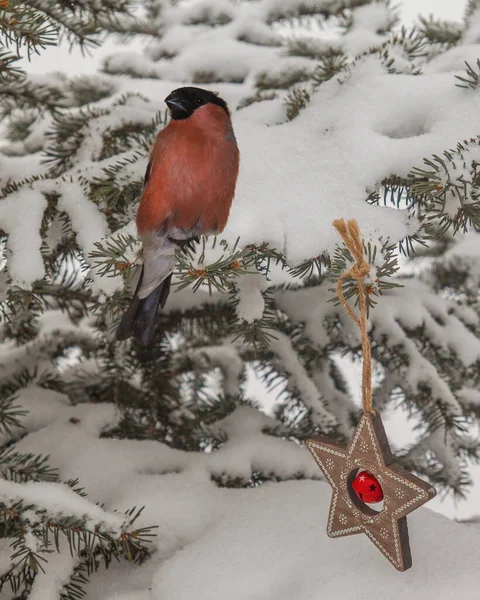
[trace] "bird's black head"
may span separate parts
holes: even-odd
[[[171,112],[172,119],[177,120],[182,120],[191,116],[197,108],[210,103],[220,106],[229,115],[229,110],[225,101],[213,92],[199,88],[193,87],[183,87],[173,90],[167,97],[165,101]]]

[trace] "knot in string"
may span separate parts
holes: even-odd
[[[342,238],[345,245],[356,262],[349,270],[340,275],[336,287],[336,292],[340,301],[349,315],[360,329],[362,337],[363,367],[362,372],[362,401],[364,413],[375,413],[372,407],[372,366],[371,347],[367,329],[367,311],[366,292],[362,281],[370,273],[370,265],[365,259],[363,243],[361,237],[358,223],[354,220],[335,219],[333,225]],[[359,299],[360,319],[355,313],[344,297],[342,286],[345,279],[352,279],[356,281]]]

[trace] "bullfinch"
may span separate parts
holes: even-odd
[[[182,87],[171,92],[165,100],[171,115],[169,123],[157,136],[150,150],[141,199],[136,219],[137,231],[143,247],[143,266],[133,299],[117,330],[116,340],[125,340],[133,335],[141,344],[149,344],[152,340],[158,307],[163,308],[169,294],[173,269],[175,264],[175,249],[202,235],[220,234],[226,225],[235,190],[239,167],[239,153],[227,103],[215,93],[195,87]]]

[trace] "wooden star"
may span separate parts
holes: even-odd
[[[306,444],[333,489],[333,493],[327,527],[327,535],[333,538],[361,533],[365,533],[389,561],[400,571],[406,571],[412,564],[408,534],[406,515],[436,496],[435,488],[393,463],[393,458],[379,413],[374,414],[363,414],[347,447],[333,443],[326,438],[307,440]],[[360,470],[366,470],[376,477],[382,488],[384,496],[383,507],[378,512],[361,501],[356,495],[351,484]]]

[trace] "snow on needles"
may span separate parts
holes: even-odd
[[[0,228],[8,234],[8,247],[9,251],[8,268],[13,285],[29,286],[37,279],[41,279],[45,273],[43,261],[40,251],[41,245],[40,226],[47,204],[45,197],[40,193],[31,189],[23,188],[0,201]]]
[[[351,77],[342,83],[335,79],[322,85],[307,108],[293,122],[266,128],[259,125],[255,118],[256,105],[241,110],[234,117],[234,125],[242,154],[241,171],[237,194],[225,235],[232,242],[239,234],[244,244],[259,242],[260,234],[276,248],[285,249],[289,260],[294,263],[332,249],[338,238],[330,223],[338,217],[356,218],[364,235],[376,242],[380,236],[396,241],[415,230],[415,223],[407,221],[405,212],[370,206],[365,203],[366,192],[371,191],[384,178],[394,173],[405,177],[413,166],[422,164],[423,157],[455,145],[458,140],[471,136],[471,127],[480,108],[480,95],[463,94],[455,85],[451,75],[408,76],[385,74],[376,58],[372,57],[354,69]],[[458,105],[458,111],[450,111],[453,104]]]
[[[16,483],[3,479],[0,484],[0,501],[8,505],[21,501],[34,505],[41,510],[48,510],[49,514],[59,516],[73,514],[81,518],[87,518],[88,528],[92,529],[99,523],[106,525],[112,531],[119,532],[124,521],[123,516],[110,514],[73,491],[63,484],[34,482],[22,483]]]
[[[312,96],[312,100],[294,121],[285,123],[284,110],[279,101],[256,103],[233,114],[234,127],[241,151],[241,168],[236,197],[224,237],[233,245],[239,236],[242,244],[267,242],[284,253],[291,265],[332,250],[337,239],[330,222],[337,217],[356,218],[365,237],[376,242],[380,236],[395,242],[416,231],[417,223],[401,211],[369,206],[365,202],[366,195],[391,174],[404,176],[425,157],[453,146],[460,140],[469,137],[480,108],[480,95],[456,87],[453,75],[440,64],[437,72],[414,76],[389,73],[377,54],[354,62],[349,72],[324,83]],[[132,98],[118,104],[106,115],[101,115],[84,127],[84,138],[77,152],[75,165],[66,174],[60,188],[60,205],[69,215],[80,242],[87,254],[93,243],[108,234],[104,217],[88,198],[88,190],[82,190],[78,178],[79,169],[86,177],[93,177],[112,161],[97,159],[102,145],[101,132],[132,122],[150,122],[157,111],[164,108],[163,98],[185,78],[189,79],[194,71],[217,72],[218,78],[245,82],[241,85],[215,85],[233,106],[250,91],[254,72],[258,74],[264,68],[281,70],[288,67],[311,70],[315,67],[315,60],[283,55],[278,45],[261,46],[243,41],[236,30],[242,23],[257,24],[273,32],[268,23],[272,18],[314,8],[318,3],[267,1],[237,4],[225,0],[221,3],[204,2],[182,3],[164,9],[161,17],[168,26],[158,42],[171,58],[151,63],[165,66],[161,81],[136,79],[134,85],[124,78],[115,83],[120,92],[135,90],[151,101]],[[0,226],[10,234],[8,269],[15,282],[25,287],[43,276],[38,223],[45,206],[44,197],[35,197],[23,186],[15,201],[12,196],[1,201]],[[343,48],[349,36],[375,36],[393,17],[383,5],[369,5],[352,10],[353,27],[342,40]],[[235,70],[247,65],[245,52],[250,56],[251,78]],[[211,54],[225,66],[203,63]],[[125,72],[125,57],[119,53],[114,59]],[[459,47],[441,54],[445,63],[450,52],[458,54]],[[153,75],[138,64],[139,76]],[[273,123],[266,109],[270,106],[275,116]],[[136,65],[132,63],[126,70],[135,74]],[[32,188],[39,191],[46,183],[41,182]],[[219,23],[216,27],[209,26],[209,19]],[[145,167],[140,160],[134,171]],[[376,42],[370,38],[364,49]],[[465,46],[467,54],[471,55],[471,46]],[[2,157],[7,166],[10,158]],[[187,28],[190,35],[181,34]]]
[[[375,55],[354,65],[350,76],[325,82],[313,96],[311,104],[293,122],[272,126],[265,125],[265,107],[276,102],[254,104],[233,114],[234,126],[241,152],[241,168],[236,196],[224,237],[233,245],[239,236],[242,245],[265,242],[284,252],[290,263],[294,264],[333,249],[338,238],[330,224],[335,217],[356,218],[365,237],[376,242],[381,237],[397,241],[415,232],[418,224],[403,211],[370,206],[364,200],[383,178],[393,174],[405,177],[412,167],[421,165],[424,157],[455,146],[458,140],[469,137],[480,108],[480,95],[456,87],[451,72],[416,76],[388,74]],[[0,226],[12,232],[10,268],[16,279],[29,283],[43,275],[38,234],[35,230],[45,202],[27,195],[28,190],[22,187],[16,207],[22,202],[29,206],[16,221],[30,232],[17,235],[31,241],[27,246],[15,242],[15,226],[7,204],[14,199],[3,200],[0,215]],[[64,204],[86,249],[105,234],[103,220],[95,209],[70,197],[67,183],[61,185],[65,193]],[[150,109],[143,103],[141,120],[151,119],[156,111],[163,107],[163,99],[179,82],[136,80],[135,88],[151,100]],[[242,94],[241,89],[224,84],[216,86],[232,105]],[[100,171],[105,160],[87,168],[89,177]],[[111,127],[122,122],[124,111],[118,110],[118,117],[110,116]],[[128,80],[121,83],[128,90]]]
[[[254,2],[236,2],[232,0],[187,0],[169,5],[156,1],[158,6],[157,17],[152,18],[151,28],[158,30],[158,37],[149,44],[144,56],[130,52],[108,56],[104,62],[104,70],[109,73],[126,73],[163,79],[200,82],[220,80],[240,83],[254,78],[264,71],[270,72],[278,63],[278,55],[283,43],[282,35],[271,26],[272,22],[285,18],[317,13],[322,6],[332,11],[332,0],[258,0]],[[382,41],[382,36],[376,32],[386,28],[395,18],[391,8],[379,3],[373,6],[354,7],[351,11],[352,26],[346,35],[332,45],[356,54],[365,51]],[[343,3],[333,2],[340,8]]]
[[[388,73],[376,55],[355,63],[350,74],[325,83],[314,93],[310,105],[292,122],[270,126],[268,110],[277,112],[278,101],[257,103],[233,113],[233,122],[241,153],[241,167],[237,190],[228,224],[223,236],[233,246],[239,236],[242,245],[266,242],[285,253],[291,265],[333,249],[338,237],[331,226],[333,219],[341,217],[356,218],[365,237],[376,242],[381,237],[395,242],[416,231],[419,224],[404,211],[367,205],[364,198],[386,177],[393,174],[405,177],[414,166],[421,166],[424,157],[455,146],[458,140],[470,137],[480,106],[480,96],[457,88],[452,73],[444,73],[415,76]],[[155,108],[161,108],[161,101],[178,82],[136,80],[135,88],[149,98]],[[208,87],[216,89],[233,105],[241,96],[240,88],[222,84]]]
[[[459,590],[465,598],[475,598],[480,580],[475,562],[478,528],[449,522],[425,509],[421,509],[409,517],[414,567],[400,576],[385,561],[380,562],[373,544],[363,534],[335,540],[329,539],[324,532],[331,496],[330,489],[324,483],[308,482],[287,482],[280,484],[268,484],[255,490],[238,491],[228,496],[218,493],[219,517],[196,542],[189,545],[159,568],[153,579],[151,599],[187,600],[193,596],[198,600],[219,600],[227,597],[232,600],[254,599],[259,600],[310,600],[321,598],[336,600],[370,600],[380,584],[382,600],[398,600],[407,596],[413,600],[451,600]]]

